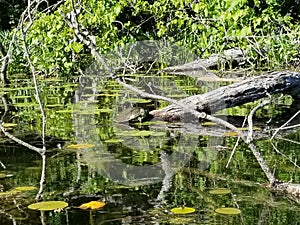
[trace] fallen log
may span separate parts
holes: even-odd
[[[223,65],[229,64],[231,68],[232,67],[236,67],[237,66],[245,63],[247,58],[241,49],[230,49],[224,51],[224,54],[214,54],[209,57],[210,58],[205,59],[201,59],[181,65],[164,68],[162,71],[168,73],[174,74],[189,75],[194,72],[199,72],[203,71],[205,72],[208,70],[214,70],[218,69]]]
[[[268,73],[258,76],[252,77],[243,81],[219,88],[211,91],[204,94],[191,96],[179,101],[182,104],[187,105],[200,112],[213,113],[223,109],[241,105],[248,102],[252,102],[272,94],[281,93],[290,95],[296,98],[300,98],[300,73],[289,71],[275,71],[277,72]],[[174,104],[158,110],[150,111],[150,115],[164,120],[171,121],[178,120],[184,116],[185,112],[182,108]]]

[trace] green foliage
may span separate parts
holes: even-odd
[[[129,42],[153,39],[161,39],[173,42],[193,52],[202,57],[228,49],[238,47],[248,51],[249,61],[253,66],[268,67],[280,67],[291,64],[298,59],[299,47],[299,23],[292,4],[288,2],[283,3],[276,0],[261,1],[231,0],[220,1],[216,0],[192,1],[174,0],[165,1],[161,0],[154,1],[134,0],[125,1],[107,0],[83,0],[80,7],[76,5],[74,7],[83,9],[78,17],[78,22],[84,26],[96,39],[98,49],[102,54],[118,46],[123,46]],[[89,51],[75,38],[75,34],[67,25],[57,11],[60,10],[67,14],[72,10],[71,0],[66,0],[64,4],[60,6],[58,10],[49,14],[41,13],[37,16],[28,34],[28,43],[34,64],[38,70],[48,75],[70,76],[80,68],[84,69],[91,63],[91,57]],[[13,60],[13,68],[19,68],[27,65],[23,58],[23,52],[19,50],[17,59]]]

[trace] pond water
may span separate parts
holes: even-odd
[[[226,165],[237,140],[236,134],[216,125],[203,121],[200,126],[198,122],[188,117],[185,123],[169,123],[148,118],[144,121],[119,123],[115,122],[119,114],[127,108],[139,106],[150,110],[168,105],[164,102],[141,99],[135,94],[125,89],[113,81],[106,80],[105,76],[100,77],[80,77],[78,82],[67,82],[56,79],[40,79],[41,97],[47,116],[46,134],[47,144],[47,161],[46,184],[42,200],[49,201],[59,200],[67,202],[69,206],[63,210],[41,212],[26,208],[34,202],[39,186],[42,164],[40,155],[15,143],[2,135],[0,141],[0,160],[2,164],[0,176],[0,225],[17,224],[68,224],[72,225],[97,224],[276,224],[285,225],[300,224],[300,211],[299,204],[288,196],[271,193],[265,186],[267,180],[248,147],[240,141],[235,153],[227,168]],[[299,168],[294,165],[299,157],[300,130],[296,128],[280,132],[272,144],[268,139],[274,130],[285,122],[297,108],[289,96],[274,96],[275,102],[257,111],[254,122],[256,142],[263,156],[278,178],[285,181],[300,182]],[[3,100],[8,100],[12,105],[4,118],[7,130],[19,138],[35,146],[41,147],[41,115],[35,98],[33,85],[31,79],[20,79],[17,75],[11,86],[2,88],[2,115],[4,110]],[[177,99],[211,90],[228,83],[224,82],[200,81],[195,82],[195,78],[162,74],[149,75],[133,74],[124,78],[132,84],[150,93],[159,94]],[[257,102],[214,113],[241,128],[245,118]],[[78,206],[91,201],[99,201],[107,203],[103,208],[96,210],[82,210]],[[238,208],[242,213],[234,215],[219,214],[216,210],[223,207]],[[177,207],[191,207],[196,211],[189,214],[175,214],[170,211]],[[299,125],[299,116],[290,123]],[[226,192],[222,194],[211,192],[219,189]],[[18,187],[24,187],[25,191],[13,191]],[[284,156],[275,151],[273,143]]]

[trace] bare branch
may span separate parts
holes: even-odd
[[[23,146],[40,154],[41,154],[45,151],[43,149],[39,148],[36,147],[29,144],[14,136],[8,132],[6,130],[2,125],[3,124],[0,124],[0,128],[1,130],[4,134],[6,136],[12,140]]]

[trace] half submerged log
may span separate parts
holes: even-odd
[[[223,109],[241,105],[248,102],[252,102],[272,94],[281,93],[290,95],[296,98],[300,98],[300,73],[289,71],[275,71],[277,72],[268,73],[258,76],[252,77],[243,81],[219,88],[204,94],[191,96],[179,101],[182,104],[187,105],[201,112],[213,113]],[[169,121],[178,120],[183,117],[185,113],[183,109],[176,105],[171,105],[164,108],[157,110],[150,111],[150,115],[154,116],[154,117]]]

